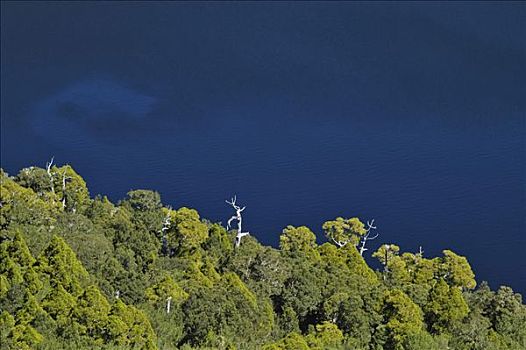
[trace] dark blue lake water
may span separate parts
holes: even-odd
[[[58,164],[69,163],[86,179],[92,194],[107,194],[113,201],[124,197],[130,189],[142,188],[159,190],[166,205],[196,207],[204,218],[225,222],[232,212],[224,201],[237,193],[239,203],[246,206],[243,225],[263,243],[276,245],[285,225],[307,225],[322,238],[321,223],[339,216],[376,220],[380,237],[371,243],[371,250],[383,243],[396,243],[405,251],[417,251],[420,245],[430,257],[448,248],[467,256],[479,280],[488,280],[492,288],[504,283],[525,294],[526,290],[526,157],[525,83],[526,78],[524,34],[525,6],[505,4],[436,5],[318,4],[156,4],[2,4],[2,84],[1,145],[2,167],[13,175],[29,164],[43,166],[53,155]]]

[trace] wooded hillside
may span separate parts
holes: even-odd
[[[357,218],[336,218],[322,225],[329,242],[318,245],[315,234],[307,227],[286,226],[281,234],[279,248],[261,245],[257,240],[257,231],[243,236],[236,247],[236,231],[201,218],[196,210],[188,208],[173,209],[163,204],[158,193],[147,190],[130,191],[125,199],[116,204],[101,196],[91,198],[85,182],[69,165],[59,167],[50,164],[47,168],[29,167],[12,177],[1,170],[0,227],[0,332],[2,349],[264,349],[268,350],[289,349],[526,349],[526,308],[520,296],[507,286],[492,292],[484,282],[477,287],[474,275],[467,259],[447,249],[439,257],[428,257],[421,253],[403,252],[396,244],[383,244],[376,253],[362,249],[371,228]],[[361,254],[377,257],[383,267],[377,272],[368,266]]]

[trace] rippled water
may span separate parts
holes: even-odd
[[[13,173],[21,166],[44,163],[53,154],[58,163],[69,162],[85,177],[93,194],[102,193],[117,201],[131,188],[157,189],[165,202],[175,207],[186,206],[197,208],[205,218],[225,222],[231,212],[224,200],[237,193],[239,203],[247,206],[244,218],[245,227],[264,243],[276,245],[281,231],[288,224],[309,226],[322,240],[321,223],[337,216],[358,216],[364,220],[375,218],[381,236],[371,244],[371,249],[384,242],[396,242],[403,250],[416,251],[421,244],[428,255],[438,254],[442,249],[451,249],[468,256],[479,279],[487,279],[494,285],[505,283],[524,291],[526,265],[523,255],[526,243],[525,209],[524,120],[515,119],[505,124],[461,126],[430,119],[422,126],[411,120],[392,121],[377,119],[355,121],[352,117],[336,121],[299,123],[262,116],[254,119],[225,119],[209,128],[183,127],[168,123],[164,129],[131,135],[117,129],[107,135],[73,123],[65,124],[51,117],[34,123],[34,136],[25,138],[29,144],[17,146],[18,139],[10,139],[19,132],[6,133],[3,161],[7,170]]]

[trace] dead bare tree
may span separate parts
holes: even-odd
[[[351,240],[349,237],[347,240],[336,240],[335,238],[331,237],[332,242],[336,244],[339,248],[341,248],[348,244]]]
[[[391,245],[387,244],[384,245],[385,251],[385,256],[383,264],[384,264],[384,270],[383,279],[386,280],[387,276],[388,272],[389,274],[388,261],[389,257],[389,253],[391,249]]]
[[[66,169],[65,169],[62,175],[62,208],[65,209],[66,207],[66,181],[72,179],[71,177],[67,176],[66,175]]]
[[[54,157],[53,156],[49,162],[46,162],[46,169],[48,176],[50,180],[51,191],[54,195],[55,193],[54,186],[54,182],[53,175],[51,171],[51,167],[52,167],[54,161]]]
[[[163,252],[165,252],[166,254],[167,248],[167,236],[166,231],[168,231],[171,225],[171,221],[170,212],[172,208],[168,206],[168,210],[166,216],[163,221],[162,227],[159,232],[161,236],[161,239],[163,247],[162,246]]]
[[[237,230],[236,241],[235,243],[236,247],[239,247],[242,237],[249,235],[249,232],[242,232],[242,214],[241,216],[242,211],[244,211],[246,207],[241,207],[237,205],[236,204],[237,197],[235,195],[230,201],[226,200],[225,201],[225,202],[233,207],[237,214],[233,216],[228,220],[227,225],[227,230],[231,229],[230,228],[231,222],[235,220],[237,221]]]
[[[367,241],[376,239],[379,235],[378,233],[373,236],[371,236],[371,230],[376,230],[377,226],[374,226],[374,219],[370,220],[372,221],[367,221],[367,229],[366,234],[362,237],[360,251],[360,255],[363,256],[363,253],[369,249],[365,247]]]
[[[172,298],[171,296],[167,298],[167,302],[166,309],[167,314],[169,314],[171,309],[171,304]]]

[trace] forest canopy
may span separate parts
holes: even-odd
[[[484,282],[477,286],[474,274],[466,258],[446,249],[438,257],[427,257],[421,252],[404,252],[395,244],[382,244],[376,252],[368,252],[365,247],[370,227],[356,217],[335,218],[322,225],[328,241],[318,245],[315,234],[307,227],[286,226],[281,232],[279,248],[261,245],[253,231],[236,243],[236,231],[202,218],[195,209],[185,207],[174,209],[162,203],[159,193],[148,190],[132,190],[117,204],[102,196],[91,197],[85,182],[69,164],[59,167],[50,162],[46,168],[28,167],[12,177],[0,169],[0,341],[3,349],[267,349],[358,349],[362,350],[397,349],[526,349],[526,308],[520,295],[504,285],[494,292]],[[363,258],[364,251],[377,258],[382,268],[372,269]]]

